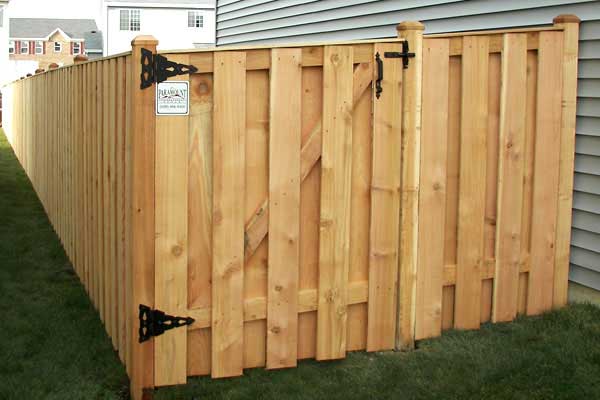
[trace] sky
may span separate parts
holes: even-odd
[[[11,0],[9,4],[8,13],[10,17],[17,18],[21,17],[36,18],[69,18],[92,19],[96,19],[100,11],[100,0]]]

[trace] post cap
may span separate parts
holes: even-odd
[[[51,63],[48,67],[48,69],[57,69],[59,67],[58,64],[54,63]]]
[[[158,41],[154,36],[150,35],[139,35],[141,36],[137,36],[132,40],[131,45],[134,46],[140,46],[145,45],[150,46],[159,44],[158,43]]]
[[[32,75],[33,74],[30,73],[26,74],[26,77],[31,77]]]
[[[576,15],[572,14],[561,14],[553,19],[553,23],[555,24],[566,23],[576,23],[578,24],[582,21]]]
[[[84,55],[80,54],[74,57],[74,61],[75,63],[79,63],[83,62],[88,61],[88,57]]]
[[[400,31],[415,30],[419,31],[423,31],[425,28],[424,24],[418,21],[405,21],[400,23],[396,26],[396,30],[400,32]]]
[[[35,70],[35,74],[37,74],[45,72],[45,70],[40,68],[39,68]]]

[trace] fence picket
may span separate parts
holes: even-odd
[[[538,314],[551,309],[553,305],[554,270],[556,235],[556,217],[557,210],[559,177],[562,89],[562,64],[555,60],[562,60],[563,48],[563,35],[559,32],[541,32],[539,40],[536,132],[534,164],[533,203],[531,237],[531,269],[529,274],[527,315]]]
[[[488,87],[479,82],[488,82],[489,44],[487,37],[467,36],[463,39],[462,74],[462,96],[461,117],[459,207],[456,286],[455,329],[477,329],[480,323],[481,295],[481,271],[483,264],[485,193],[486,163],[486,143],[488,100]]]
[[[323,68],[323,130],[321,168],[321,193],[319,271],[319,296],[317,330],[317,349],[316,356],[318,360],[341,358],[346,354],[347,291],[349,259],[350,191],[352,143],[352,128],[351,119],[353,88],[352,82],[353,64],[353,55],[352,48],[339,46],[326,46],[324,51]]]
[[[440,335],[442,327],[442,298],[445,230],[440,228],[440,221],[446,220],[446,194],[448,122],[449,68],[449,40],[445,39],[425,40],[423,48],[423,88],[421,142],[421,163],[419,207],[419,242],[418,259],[415,336],[416,340]]]
[[[270,171],[269,188],[269,232],[267,318],[267,369],[293,367],[297,364],[298,306],[298,280],[300,257],[299,247],[300,231],[300,189],[301,179],[300,170],[301,124],[302,54],[301,49],[273,49],[271,58],[270,95],[270,120],[269,167]]]
[[[496,225],[496,263],[495,270],[492,321],[496,322],[503,321],[510,321],[516,317],[521,257],[521,229],[523,198],[524,150],[526,124],[527,74],[527,37],[523,34],[506,34],[504,40],[502,71],[502,84],[500,126],[497,220]]]
[[[371,206],[369,266],[369,289],[367,351],[373,351],[393,349],[395,344],[396,312],[399,246],[400,210],[401,153],[402,133],[402,63],[397,60],[390,59],[385,61],[385,73],[381,83],[382,91],[379,98],[373,99],[373,144],[371,193]],[[374,44],[374,53],[382,55],[386,52],[400,51],[400,44]]]
[[[244,208],[245,176],[244,172],[245,160],[245,147],[246,55],[242,52],[223,52],[214,55],[214,111],[213,115],[214,131],[218,133],[213,138],[213,235],[212,252],[213,256],[212,271],[212,377],[222,377],[241,375],[243,366],[243,297],[244,267]]]

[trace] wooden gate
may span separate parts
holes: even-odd
[[[214,378],[241,375],[244,368],[264,366],[271,369],[295,366],[298,359],[315,358],[322,360],[344,358],[347,350],[387,350],[395,347],[399,242],[403,60],[389,55],[403,52],[402,39],[371,42],[162,54],[171,61],[197,67],[198,73],[170,78],[174,81],[189,80],[191,91],[190,116],[156,116],[155,154],[155,280],[154,307],[172,315],[191,317],[196,321],[187,329],[176,329],[154,339],[155,386],[183,383],[188,375],[211,374]]]

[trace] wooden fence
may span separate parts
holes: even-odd
[[[471,329],[488,320],[509,321],[520,313],[537,314],[566,303],[574,139],[578,19],[563,15],[551,27],[513,31],[475,32],[423,37],[421,23],[400,23],[398,40],[215,49],[160,53],[170,61],[196,67],[194,73],[168,78],[189,83],[189,115],[155,115],[156,84],[140,89],[140,79],[150,62],[141,49],[155,53],[157,41],[150,37],[137,37],[131,53],[46,72],[5,86],[5,130],[129,372],[134,398],[142,397],[142,389],[184,383],[189,375],[235,376],[252,367],[282,368],[295,366],[300,358],[333,359],[345,357],[346,351],[408,349],[419,339],[436,336],[447,328]],[[177,316],[194,318],[192,323],[139,343],[140,304]],[[386,57],[386,52],[405,52],[404,42],[415,55],[404,70],[402,59]]]

